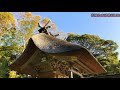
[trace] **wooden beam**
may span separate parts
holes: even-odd
[[[72,69],[70,71],[76,74],[82,78],[84,78],[82,74]]]
[[[90,73],[95,73],[90,69],[86,66],[86,65],[79,61],[75,62],[80,66],[78,67],[83,67],[83,70],[86,71],[86,70]]]
[[[73,68],[78,70],[79,73],[82,73],[83,70],[85,73],[91,73],[83,67],[78,64],[79,63],[74,63],[74,64]],[[82,71],[81,72],[81,70],[82,70]]]
[[[71,73],[70,77],[73,78],[73,72],[71,70],[70,73],[71,71],[70,75]]]

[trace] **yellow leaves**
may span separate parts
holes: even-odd
[[[17,13],[21,16],[19,17],[26,18],[32,18],[33,16],[31,12],[19,12]]]
[[[42,21],[43,24],[47,24],[49,22],[47,21],[51,21],[47,18],[44,18]]]
[[[35,16],[36,21],[37,20],[40,20],[42,18],[39,16]]]
[[[26,26],[30,25],[30,21],[24,21],[25,25],[28,25]]]
[[[0,36],[3,36],[1,35],[5,32],[4,31],[0,31]]]
[[[16,71],[10,71],[9,74],[9,78],[16,78],[17,74],[16,75]]]
[[[23,12],[25,13],[21,13],[21,18],[19,20],[20,27],[21,31],[25,32],[27,33],[24,33],[25,40],[27,43],[28,39],[32,36],[30,35],[33,35],[35,29],[36,31],[38,28],[38,23],[40,22],[41,27],[45,26],[47,24],[46,28],[50,30],[53,30],[51,29],[56,30],[57,29],[56,25],[53,23],[52,23],[50,19],[46,18],[43,18],[42,21],[40,16],[35,16],[31,14],[33,13],[27,12]],[[51,26],[51,28],[47,28],[50,26]]]
[[[24,21],[21,21],[20,24],[20,26],[24,26]]]
[[[22,13],[22,18],[19,23],[20,23],[20,27],[23,28],[24,27],[28,27],[33,31],[37,28],[38,24],[39,21],[41,17],[39,16],[33,16],[32,13],[28,12],[24,12],[26,13]]]
[[[31,21],[31,25],[35,26],[33,25],[38,25],[38,21],[34,20]]]
[[[32,18],[32,14],[29,12],[25,12],[25,17],[28,18]]]
[[[9,12],[0,12],[0,25],[7,26],[5,25],[10,26],[12,26],[10,25],[15,26],[15,19],[13,14]]]
[[[32,32],[31,28],[25,27],[24,30],[28,33],[26,34],[32,33]]]
[[[3,16],[1,12],[0,14],[0,20],[6,19],[5,18],[4,14]]]
[[[26,20],[24,20],[20,22],[21,27],[22,26],[26,26],[30,25],[30,21]]]
[[[21,13],[21,18],[18,23],[20,24],[20,27],[21,31],[25,32],[24,35],[25,43],[26,45],[28,41],[33,34],[33,31],[37,29],[38,27],[38,23],[41,18],[40,16],[33,16],[32,13],[28,12],[23,12],[25,13]]]

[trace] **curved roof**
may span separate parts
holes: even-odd
[[[72,44],[68,42],[57,38],[53,38],[52,36],[47,35],[43,33],[41,33],[33,36],[32,35],[32,39],[34,43],[38,48],[44,52],[49,53],[62,53],[70,51],[81,50],[79,49],[84,48],[74,44]]]
[[[18,72],[32,75],[32,74],[36,75],[34,70],[33,70],[32,66],[34,66],[41,63],[41,58],[46,55],[57,60],[63,60],[67,62],[71,62],[72,68],[73,69],[80,73],[82,72],[89,74],[93,73],[94,74],[105,73],[106,71],[101,65],[90,52],[86,49],[78,45],[73,44],[63,40],[61,40],[57,38],[47,35],[43,33],[38,33],[40,34],[33,35],[30,39],[26,48],[22,55],[9,67],[13,70],[19,71]],[[50,68],[49,66],[48,68]],[[42,55],[44,56],[41,56]]]

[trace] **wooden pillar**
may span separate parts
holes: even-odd
[[[84,78],[82,74],[78,72],[74,71],[76,70],[71,69],[71,72],[76,74],[80,76],[82,78]]]

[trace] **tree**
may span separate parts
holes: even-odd
[[[0,13],[1,20],[0,23],[1,27],[0,31],[1,29],[0,44],[0,77],[6,78],[7,77],[21,77],[26,75],[19,75],[18,76],[17,71],[15,75],[15,71],[10,71],[8,67],[10,64],[14,62],[17,58],[18,57],[20,56],[25,48],[25,44],[27,44],[26,42],[28,41],[30,37],[33,33],[33,28],[34,30],[36,26],[37,28],[37,25],[35,26],[36,23],[38,23],[38,19],[37,15],[36,17],[31,17],[32,14],[28,13],[25,13],[25,14],[24,18],[18,21],[17,21],[16,20],[16,19],[12,13],[8,12],[4,12]],[[19,25],[19,21],[20,23],[20,27],[18,26],[18,27],[16,26],[17,22],[18,22]],[[26,33],[24,32],[22,31],[26,31]],[[31,26],[30,27],[30,28],[27,27]],[[28,18],[28,22],[27,20]]]
[[[15,57],[14,58],[10,58],[14,56],[15,56],[17,52],[19,51],[20,47],[17,45],[19,45],[19,41],[18,39],[20,38],[16,38],[17,36],[15,35],[19,32],[14,28],[16,27],[15,24],[15,19],[13,14],[9,12],[1,12],[0,15],[0,20],[1,18],[0,23],[0,27],[1,25],[0,30],[1,30],[0,33],[1,34],[0,37],[0,77],[7,78],[5,77],[9,77],[9,71],[10,71],[8,67],[9,65],[12,61],[13,60],[15,60]]]
[[[87,34],[82,35],[72,34],[74,33],[69,33],[68,36],[67,41],[68,41],[72,43],[77,44],[86,48],[94,55],[92,56],[95,56],[100,63],[107,69],[108,73],[118,73],[120,72],[120,68],[118,68],[118,62],[119,64],[118,56],[118,52],[116,52],[116,51],[118,47],[118,46],[114,41],[110,40],[105,40],[100,38],[99,36]]]
[[[8,32],[9,28],[14,27],[15,27],[15,20],[13,15],[11,14],[13,13],[5,12],[0,12],[0,35],[6,33],[7,30]]]
[[[42,27],[46,25],[48,22],[49,21],[50,21],[48,25],[46,27],[50,26],[50,29],[48,29],[49,31],[54,30],[54,31],[58,29],[57,28],[56,26],[50,19],[46,18],[41,19],[41,16],[35,16],[31,14],[33,13],[27,12],[21,12],[23,13],[19,13],[20,17],[18,20],[18,25],[20,26],[18,26],[20,31],[22,32],[23,42],[25,48],[26,46],[28,42],[28,41],[33,34],[34,36],[34,32],[40,28],[38,28],[38,24],[39,22]]]
[[[28,77],[28,76],[23,74],[19,74],[15,71],[12,71],[7,67],[11,64],[21,55],[25,48],[28,42],[28,41],[33,34],[34,36],[34,31],[37,30],[38,30],[38,22],[41,22],[42,25],[47,23],[49,19],[50,23],[49,24],[52,28],[52,29],[56,29],[57,28],[55,24],[51,22],[53,21],[50,20],[51,19],[45,18],[41,20],[41,17],[39,16],[35,16],[31,14],[33,13],[27,12],[17,13],[17,17],[14,17],[16,16],[12,14],[14,13],[6,12],[1,12],[0,15],[0,78],[21,78]]]
[[[38,27],[38,23],[41,18],[40,16],[33,16],[32,13],[28,12],[23,12],[18,14],[20,15],[19,19],[17,19],[19,29],[21,32],[22,40],[21,44],[22,43],[25,49],[25,45],[26,46],[28,41],[30,38],[34,33],[34,32]]]

